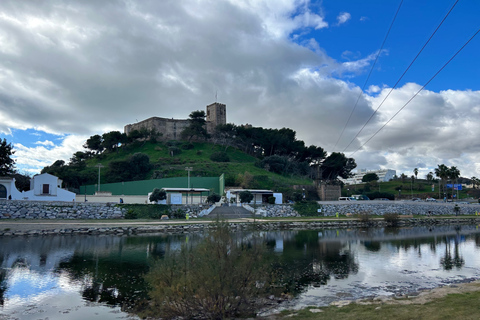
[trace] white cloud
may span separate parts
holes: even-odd
[[[348,47],[340,49],[346,62],[340,62],[328,56],[320,41],[309,35],[311,31],[329,27],[323,12],[307,0],[183,1],[124,2],[90,1],[49,2],[4,0],[0,2],[0,39],[4,45],[0,50],[0,131],[8,135],[14,129],[32,128],[54,134],[65,135],[61,143],[45,141],[33,148],[25,148],[26,143],[15,144],[18,167],[40,169],[58,159],[68,160],[89,136],[113,130],[123,131],[123,126],[152,116],[186,118],[192,110],[202,110],[213,101],[217,91],[219,101],[227,104],[227,120],[236,124],[249,123],[258,126],[279,128],[288,126],[297,132],[297,137],[307,143],[324,147],[327,151],[341,151],[353,138],[390,89],[374,82],[363,95],[359,87],[348,81],[352,75],[365,74],[377,53],[346,52]],[[422,170],[428,170],[440,163],[459,166],[463,174],[480,176],[478,156],[479,146],[476,137],[480,133],[476,121],[480,115],[480,93],[475,91],[447,91],[440,92],[424,91],[390,124],[361,151],[354,155],[361,168],[382,167],[410,171],[421,163]],[[396,89],[347,152],[360,146],[407,101],[419,86],[413,82]],[[357,107],[336,150],[334,146],[359,96]],[[337,22],[344,23],[352,17],[346,11]]]
[[[52,141],[46,140],[44,141],[39,141],[35,142],[35,144],[40,145],[42,145],[46,147],[54,147],[55,145]]]
[[[16,160],[16,167],[20,172],[27,171],[33,173],[39,173],[41,169],[52,164],[57,160],[63,160],[67,162],[75,152],[81,150],[81,146],[86,142],[87,136],[79,136],[71,135],[64,138],[58,146],[49,141],[39,142],[40,146],[32,147],[27,147],[19,143],[15,143],[14,146],[15,153],[13,158]]]
[[[351,19],[351,14],[347,12],[341,12],[337,17],[337,24],[340,25],[345,23],[349,20]]]

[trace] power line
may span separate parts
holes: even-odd
[[[351,157],[358,151],[362,148],[371,140],[389,123],[412,101],[437,75],[460,53],[473,39],[480,31],[480,29],[478,29],[472,37],[453,55],[435,74],[416,92],[398,111],[380,128],[364,143],[354,152],[349,156]]]
[[[424,49],[436,33],[440,27],[454,8],[458,2],[460,0],[456,0],[456,1],[444,17],[440,23],[425,43],[412,61],[388,93],[377,108],[355,136],[350,142],[343,150],[343,152],[345,152],[347,148],[351,145],[363,130],[377,112],[392,92],[397,86]]]
[[[333,149],[335,150],[352,116],[360,99],[360,98],[363,94],[364,90],[373,71],[375,65],[378,60],[379,56],[383,49],[385,43],[392,28],[401,7],[403,3],[403,0],[401,0],[396,12],[381,46],[377,53],[376,57],[373,64],[367,77],[360,93],[349,116],[339,137],[337,140]]]

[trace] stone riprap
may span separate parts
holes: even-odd
[[[65,202],[22,201],[8,200],[4,200],[0,202],[0,219],[116,219],[123,218],[126,210],[114,204],[104,203],[87,203]]]
[[[475,215],[476,213],[480,214],[480,204],[457,204],[459,210],[455,212],[456,203],[438,203],[412,202],[408,203],[400,201],[350,201],[352,202],[332,203],[321,203],[321,215],[334,217],[336,214],[343,215],[351,214],[353,215],[366,213],[372,215],[377,215],[382,216],[389,213],[396,213],[402,215],[431,215],[435,216],[448,215]]]
[[[264,217],[298,217],[300,216],[294,209],[292,205],[262,205],[254,208],[249,205],[242,206],[251,212],[255,211],[256,215]]]
[[[180,234],[204,232],[216,227],[214,224],[208,222],[191,224],[187,223],[183,220],[184,224],[163,224],[147,226],[111,226],[87,227],[48,229],[20,230],[9,230],[8,228],[0,231],[0,236],[37,236],[60,235],[114,235],[121,236],[147,234]],[[278,221],[234,222],[228,224],[232,231],[249,230],[271,231],[282,230],[316,230],[320,229],[331,230],[336,230],[367,227],[384,227],[388,226],[386,221],[382,219],[371,220],[367,222],[354,219],[349,220],[317,221],[310,221],[306,222],[302,221],[294,222],[290,221]],[[450,225],[467,226],[474,226],[480,224],[480,218],[424,218],[422,219],[414,218],[402,219],[398,222],[398,226],[424,226],[430,231],[442,226]]]

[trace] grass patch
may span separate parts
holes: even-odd
[[[458,294],[450,294],[443,298],[439,298],[431,302],[424,304],[410,304],[406,305],[392,304],[377,304],[367,305],[351,304],[340,308],[335,306],[320,308],[307,308],[297,312],[285,311],[278,315],[277,319],[318,319],[341,320],[376,320],[385,319],[404,320],[417,319],[428,320],[473,319],[478,319],[480,314],[480,291]],[[320,309],[321,312],[313,312],[309,309]]]

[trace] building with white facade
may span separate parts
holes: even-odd
[[[389,169],[371,170],[364,169],[360,169],[360,171],[354,174],[354,176],[350,178],[346,179],[342,179],[340,180],[346,184],[355,184],[362,183],[362,179],[366,174],[373,173],[377,174],[379,178],[378,182],[387,182],[391,180],[396,174],[396,170]]]
[[[15,187],[15,178],[4,178],[0,179],[0,199],[19,200],[48,201],[75,201],[76,194],[61,188],[62,180],[57,177],[47,173],[36,175],[30,180],[30,190],[21,192]]]

